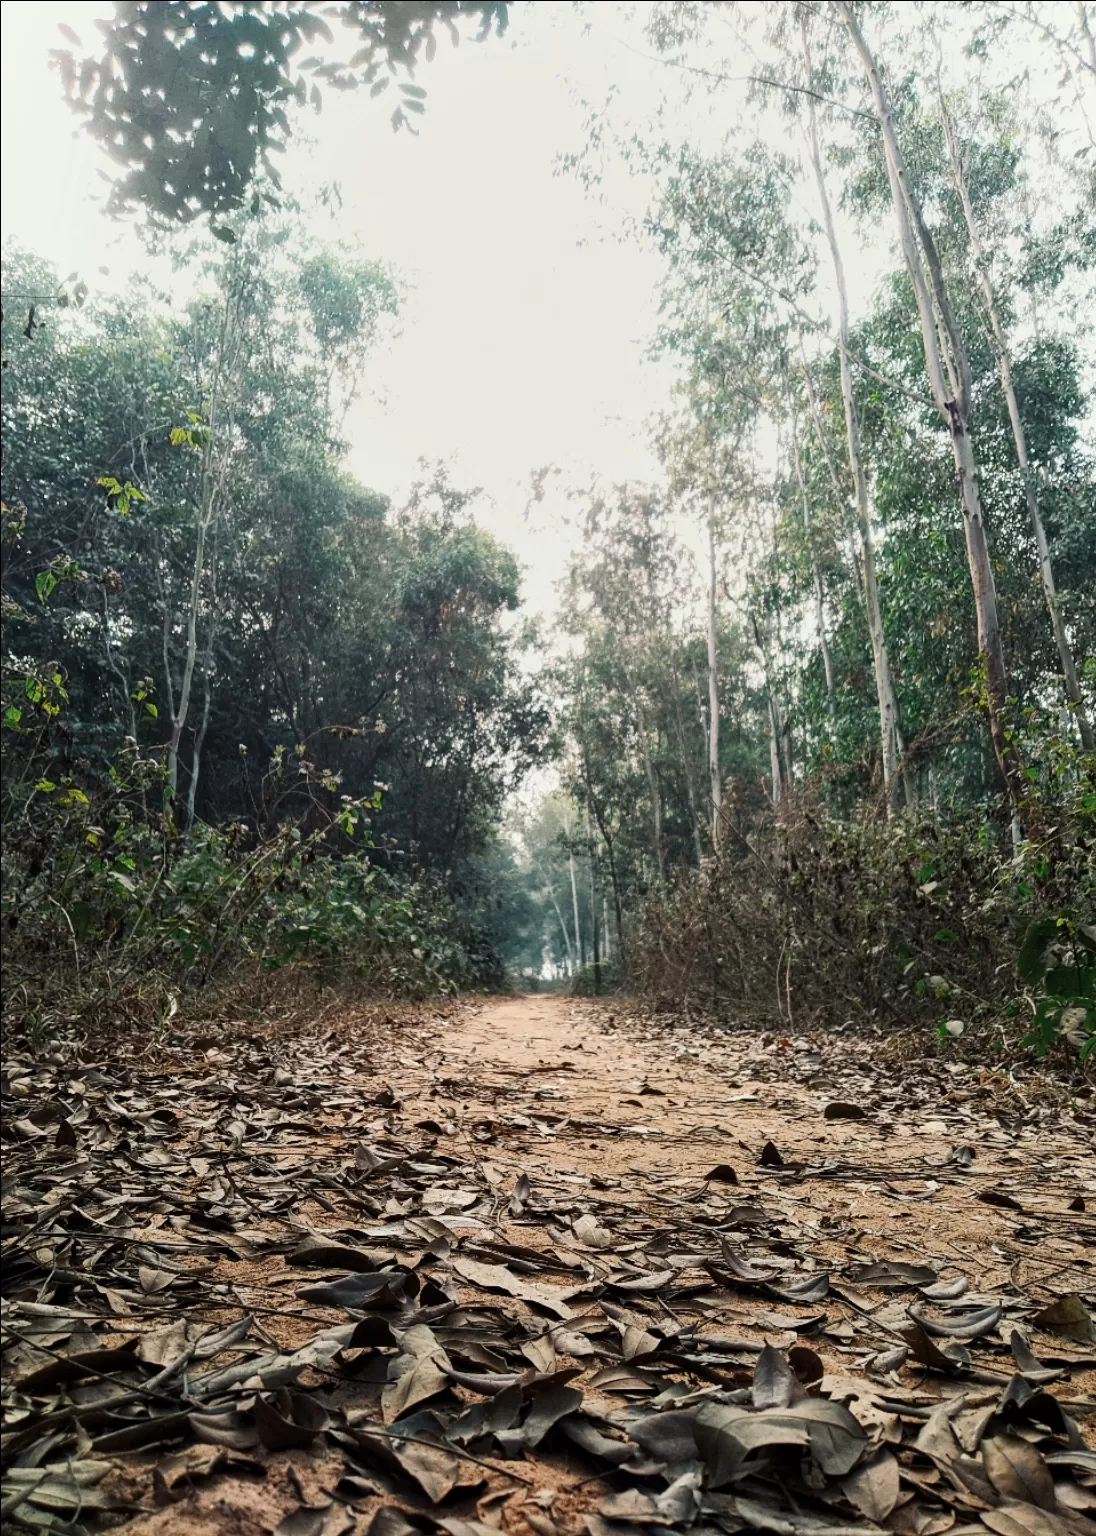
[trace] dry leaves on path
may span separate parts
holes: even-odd
[[[1075,1178],[1076,1137],[1039,1126],[1044,1153],[1069,1186],[1048,1205],[1052,1168],[1037,1194],[1018,1178],[984,1219],[1006,1223],[968,1267],[931,1242],[933,1195],[980,1189],[961,1159],[895,1137],[868,1157],[862,1139],[886,1112],[893,1082],[852,1049],[825,1068],[768,1059],[758,1037],[727,1037],[738,1064],[680,1061],[709,1048],[682,1028],[668,1034],[612,1008],[534,999],[380,1026],[319,1029],[290,1041],[246,1030],[222,1040],[183,1039],[155,1062],[123,1049],[91,1063],[68,1051],[9,1059],[4,1072],[3,1528],[36,1532],[274,1530],[286,1536],[488,1535],[503,1528],[545,1536],[650,1536],[659,1530],[811,1536],[887,1530],[899,1536],[990,1530],[1004,1536],[1082,1536],[1096,1515],[1096,1456],[1087,1427],[1093,1414],[1092,1221]],[[903,1258],[903,1240],[870,1242],[861,1215],[873,1204],[905,1213],[914,1189],[925,1252]],[[921,1093],[944,1118],[973,1100],[941,1100],[933,1069],[905,1074],[905,1112]],[[986,1129],[972,1107],[961,1119],[986,1163]],[[813,1144],[803,1126],[848,1121]],[[1022,1272],[999,1235],[1033,1259]],[[793,1098],[769,1103],[767,1082]]]

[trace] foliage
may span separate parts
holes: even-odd
[[[1096,765],[1044,724],[1035,788],[1045,835],[1016,852],[1002,844],[992,816],[960,802],[893,819],[836,816],[809,784],[747,830],[733,826],[719,858],[647,900],[631,949],[634,981],[658,1005],[678,1008],[684,1003],[799,1028],[820,1021],[933,1032],[954,1049],[1009,1054],[1028,1046],[1043,1054],[1060,1040],[1088,1058],[1095,1029],[1092,913],[1096,895]]]
[[[47,1031],[68,1021],[155,1021],[193,993],[259,988],[282,972],[323,985],[352,982],[367,995],[418,997],[488,984],[496,978],[493,952],[438,882],[423,872],[393,872],[376,862],[371,827],[382,797],[343,798],[332,811],[321,775],[299,755],[277,754],[259,788],[259,824],[198,825],[187,839],[180,836],[169,817],[149,810],[163,795],[163,765],[131,745],[119,750],[106,771],[65,749],[53,754],[47,744],[60,728],[40,733],[31,772],[6,782],[2,924],[8,1024]],[[274,819],[290,788],[297,801],[308,800],[309,814]],[[55,779],[36,772],[45,763]]]
[[[578,806],[590,813],[617,901],[630,984],[653,1001],[773,1016],[959,1028],[964,1038],[1041,1051],[1077,1033],[1092,1004],[1084,903],[1091,894],[1091,729],[1094,695],[1096,528],[1087,309],[1091,312],[1090,180],[1083,146],[1072,160],[1062,144],[1060,102],[1035,105],[1033,74],[1018,92],[986,7],[967,17],[879,4],[864,14],[879,53],[938,314],[924,332],[909,241],[893,240],[894,203],[877,103],[852,36],[857,9],[841,5],[789,8],[652,6],[647,38],[678,69],[684,95],[710,91],[729,108],[725,133],[676,117],[669,103],[640,127],[592,109],[584,174],[613,151],[650,186],[646,231],[666,259],[656,352],[678,369],[673,402],[654,432],[665,482],[591,495],[563,616],[569,658],[557,671],[566,741],[561,773]],[[954,433],[928,388],[926,347],[942,315],[949,308],[951,381],[962,415],[989,551],[981,564],[967,503],[958,504]],[[1027,39],[1082,67],[1087,25],[1047,30],[1033,7]],[[852,291],[852,321],[839,300],[861,254],[884,265],[873,290]],[[755,62],[738,122],[732,101],[743,55]],[[1016,971],[1025,931],[1051,945]]]
[[[425,90],[412,80],[417,62],[434,58],[439,26],[458,42],[458,23],[475,18],[481,37],[506,30],[506,0],[436,0],[424,5],[385,0],[317,7],[288,3],[242,3],[231,7],[172,0],[118,0],[101,56],[78,59],[71,49],[54,52],[69,102],[121,171],[112,184],[111,207],[117,214],[144,207],[159,222],[185,224],[204,214],[222,220],[251,204],[253,211],[274,202],[279,178],[271,156],[286,150],[293,106],[322,107],[321,86],[341,91],[364,89],[374,98],[394,84],[397,101],[390,116],[393,128],[410,127],[424,108]],[[299,56],[303,48],[336,44],[327,17],[356,38],[350,57]],[[232,243],[237,237],[231,221],[212,224],[215,236]],[[65,26],[70,43],[82,49],[79,37]]]
[[[4,598],[5,956],[26,1011],[87,1010],[141,988],[192,989],[246,968],[356,978],[369,989],[406,995],[502,981],[501,933],[477,870],[491,850],[502,800],[543,750],[546,709],[517,661],[524,634],[508,627],[519,600],[516,561],[473,523],[474,494],[452,487],[442,467],[429,471],[398,513],[346,474],[341,422],[371,348],[399,301],[391,275],[348,252],[315,247],[289,218],[246,223],[232,248],[198,245],[182,264],[195,295],[182,303],[139,282],[124,297],[55,312],[31,335],[5,320]],[[33,255],[11,248],[5,254],[5,287],[53,293],[57,278]],[[369,846],[353,853],[346,818],[369,818]]]

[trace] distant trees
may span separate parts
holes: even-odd
[[[183,305],[140,284],[116,300],[51,314],[29,339],[13,307],[5,326],[3,498],[23,523],[6,548],[5,702],[10,712],[6,751],[16,753],[31,710],[19,679],[54,669],[65,679],[67,750],[106,763],[123,734],[163,754],[168,807],[178,829],[255,815],[250,785],[276,753],[294,754],[327,782],[331,805],[384,783],[383,846],[449,875],[488,844],[506,790],[541,750],[546,716],[532,683],[520,676],[502,618],[519,603],[514,558],[473,525],[469,496],[432,471],[400,512],[350,479],[343,467],[342,414],[371,348],[399,302],[393,278],[376,265],[310,245],[299,228],[256,222],[237,241],[197,257],[186,277],[197,286]],[[4,291],[55,293],[57,278],[26,252],[6,253]],[[69,574],[42,602],[38,577],[61,567]]]
[[[665,484],[625,487],[592,502],[563,625],[572,656],[562,673],[572,793],[589,801],[626,910],[692,874],[729,837],[739,850],[797,788],[840,817],[982,815],[1006,848],[1023,835],[1031,786],[1059,793],[1091,758],[1096,614],[1096,478],[1089,420],[1093,248],[1090,158],[1075,97],[1089,93],[1090,6],[1069,17],[1043,9],[813,5],[763,12],[747,6],[654,6],[647,36],[673,67],[666,78],[728,106],[748,47],[753,110],[702,147],[675,132],[669,108],[650,129],[619,123],[620,154],[651,179],[648,230],[668,259],[658,349],[678,364],[676,399],[656,430]],[[1005,96],[995,66],[1002,37],[1046,50],[1060,98],[1042,105]],[[871,294],[862,291],[863,248],[885,264]],[[596,153],[612,153],[613,112],[597,120]],[[894,230],[889,254],[875,237]]]

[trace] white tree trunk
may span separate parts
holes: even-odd
[[[804,530],[809,550],[815,599],[815,610],[830,713],[832,717],[835,690],[832,664],[825,621],[825,600],[824,589],[813,542],[808,494],[802,469],[797,430],[793,422],[793,450],[795,470],[800,491]]]
[[[712,844],[717,847],[719,821],[722,804],[722,784],[719,755],[720,735],[720,712],[718,662],[718,573],[717,566],[714,497],[709,493],[707,522],[709,567],[708,574],[707,614],[708,706],[708,764],[711,806]]]
[[[878,703],[883,776],[888,811],[897,806],[901,789],[904,751],[897,697],[894,686],[879,597],[868,486],[862,458],[849,352],[849,310],[847,281],[823,169],[814,98],[807,95],[810,156],[815,175],[835,277],[839,303],[839,354],[841,387],[846,431],[846,444],[855,497],[857,523],[860,537],[862,581]],[[800,18],[803,53],[810,87],[813,76],[806,17],[801,11]]]
[[[585,964],[585,959],[580,920],[575,861],[573,849],[569,853],[569,869],[575,936],[575,947],[579,965]]]
[[[926,359],[926,369],[933,397],[949,432],[958,481],[969,567],[976,609],[979,649],[984,661],[990,735],[1006,790],[1014,811],[1026,800],[1026,783],[1017,752],[1006,728],[1007,677],[992,567],[980,501],[977,464],[969,432],[970,374],[962,336],[954,315],[938,255],[912,187],[880,71],[848,0],[834,0],[836,9],[860,57],[870,86],[883,141],[887,172],[902,250],[917,302]]]
[[[174,806],[177,800],[179,756],[182,737],[189,713],[198,652],[197,627],[206,567],[206,546],[223,498],[232,449],[231,436],[231,412],[226,410],[223,428],[220,419],[228,386],[226,379],[235,366],[239,341],[238,316],[241,294],[226,293],[208,397],[205,426],[206,436],[202,450],[196,541],[187,610],[184,664],[177,700],[172,705],[172,727],[167,749],[166,764],[169,802]]]
[[[1011,353],[990,275],[989,261],[981,239],[952,123],[941,95],[941,113],[953,179],[961,201],[971,245],[971,253],[986,306],[991,341],[1007,406],[1017,458],[1024,485],[1027,507],[1037,546],[1040,574],[1046,603],[1060,659],[1066,694],[1077,722],[1084,750],[1094,751],[1093,731],[1085,711],[1075,662],[1058,606],[1056,588],[1046,533],[1039,506],[1035,481],[1028,455],[1025,431],[1013,382]]]
[[[665,874],[662,841],[662,812],[658,781],[650,751],[645,713],[639,685],[631,684],[636,713],[640,750],[648,783],[651,800],[653,847],[659,880],[663,881]]]

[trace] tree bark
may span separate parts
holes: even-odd
[[[855,497],[857,523],[860,536],[863,591],[872,652],[879,713],[883,777],[889,813],[898,805],[904,754],[899,711],[881,612],[867,480],[863,465],[849,353],[849,311],[847,281],[823,169],[814,98],[807,95],[809,145],[838,292],[840,379],[846,431],[846,444]],[[806,17],[801,11],[800,21],[803,52],[809,87],[814,79]]]
[[[582,938],[577,890],[576,869],[573,848],[569,853],[569,868],[575,936],[575,942],[579,967],[585,964],[585,956]]]
[[[570,936],[558,901],[550,879],[541,872],[541,877],[545,882],[545,887],[548,893],[563,935],[566,955],[567,960],[573,974],[575,967],[575,957]]]
[[[670,654],[670,679],[673,692],[673,718],[681,756],[695,852],[698,866],[703,862],[704,853],[696,789],[694,783],[693,767],[690,757],[681,708],[681,689],[680,676],[673,655],[673,635],[668,635]]]
[[[855,577],[855,590],[861,606],[865,606],[865,597],[862,565],[856,548],[856,531],[852,520],[848,518],[845,493],[841,485],[827,440],[821,411],[802,338],[801,332],[798,339],[802,367],[808,402],[816,438],[826,463],[830,481],[834,494],[834,504],[841,517],[847,542],[850,565]]]
[[[1075,662],[1058,606],[1056,588],[1047,537],[1039,506],[1035,480],[1028,456],[1025,430],[1012,378],[1012,358],[990,275],[988,258],[981,239],[952,122],[941,93],[941,113],[953,179],[961,201],[971,246],[971,252],[986,308],[990,337],[1007,406],[1017,458],[1023,481],[1028,512],[1036,542],[1042,586],[1061,665],[1067,698],[1074,712],[1084,749],[1091,753],[1095,747],[1092,728],[1085,711]]]
[[[709,569],[707,604],[708,714],[708,761],[711,807],[712,847],[717,846],[719,820],[722,804],[722,783],[719,758],[720,712],[718,665],[718,592],[714,498],[709,491],[707,519]]]
[[[658,780],[649,748],[645,711],[643,707],[639,688],[636,684],[633,688],[640,747],[651,798],[653,844],[659,881],[664,880],[665,876],[662,842],[662,822],[661,801]]]
[[[794,464],[800,492],[804,529],[810,556],[815,603],[816,618],[830,713],[832,718],[835,690],[832,663],[825,623],[825,611],[824,588],[819,568],[812,535],[808,494],[802,468],[796,424],[793,422],[793,444]]]
[[[590,863],[590,888],[594,985],[595,996],[601,993],[601,964],[599,923],[597,897],[596,862],[596,852],[592,843]]]
[[[769,722],[770,764],[773,803],[778,803],[782,797],[786,780],[791,776],[785,774],[784,753],[784,737],[785,729],[779,704],[776,696],[769,656],[768,636],[763,637],[760,625],[755,616],[752,621],[755,641],[762,660],[767,694]]]
[[[848,0],[834,0],[836,9],[861,60],[869,84],[882,136],[889,184],[903,254],[917,302],[926,359],[926,369],[934,401],[948,429],[957,476],[970,575],[975,604],[979,647],[985,673],[987,714],[992,745],[1011,806],[1016,813],[1026,800],[1026,783],[1017,751],[1007,729],[1007,675],[991,560],[980,501],[977,462],[969,432],[970,372],[962,336],[953,312],[939,257],[912,187],[879,68]]]
[[[166,764],[169,802],[174,806],[178,791],[178,770],[180,746],[189,711],[198,651],[197,626],[205,571],[206,545],[222,499],[231,453],[231,418],[221,430],[219,420],[230,362],[229,348],[238,342],[237,310],[242,296],[237,292],[226,294],[217,344],[216,360],[209,390],[205,429],[207,434],[202,449],[198,521],[188,603],[184,663],[177,701],[172,707],[172,726],[167,749]],[[219,429],[224,439],[223,450],[217,457],[217,436]]]

